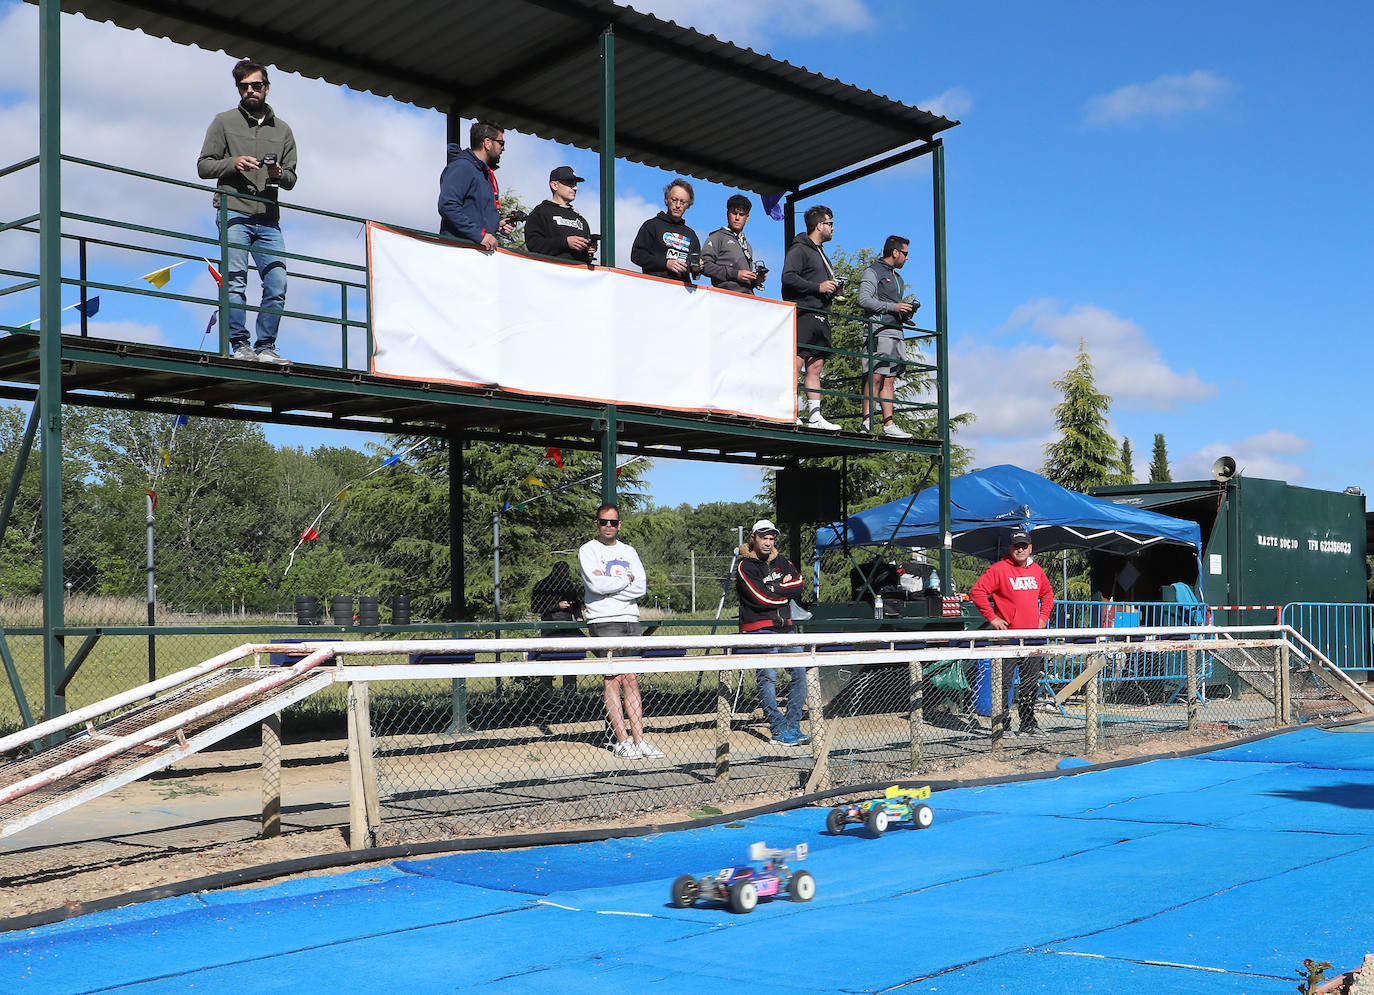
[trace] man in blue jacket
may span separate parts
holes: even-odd
[[[441,234],[475,243],[488,251],[497,248],[497,235],[507,236],[514,227],[513,222],[500,218],[499,186],[494,173],[499,164],[505,145],[503,129],[489,122],[475,121],[470,128],[469,149],[462,150],[456,142],[448,145],[448,162],[441,176],[438,206]]]

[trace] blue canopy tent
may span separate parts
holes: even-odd
[[[955,477],[950,486],[952,550],[994,561],[1006,551],[1006,537],[1014,525],[1029,531],[1037,554],[1062,549],[1096,550],[1127,556],[1163,545],[1191,547],[1198,562],[1198,578],[1201,583],[1201,529],[1195,522],[1117,504],[1066,489],[1033,472],[1009,465],[1000,465]],[[911,496],[902,498],[849,517],[847,522],[819,527],[816,543],[817,554],[840,547],[888,545],[939,548],[942,543],[939,526],[938,487],[931,487]]]

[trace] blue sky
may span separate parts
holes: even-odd
[[[1247,473],[1323,488],[1374,487],[1374,447],[1364,431],[1374,220],[1368,177],[1374,154],[1374,72],[1366,49],[1374,30],[1374,5],[1355,1],[1312,4],[896,3],[859,0],[657,1],[638,7],[964,122],[947,134],[950,320],[954,408],[978,415],[961,437],[981,466],[1007,461],[1038,470],[1052,431],[1053,381],[1070,365],[1081,337],[1113,402],[1111,430],[1131,438],[1143,480],[1155,432],[1165,433],[1176,479],[1204,476],[1214,457],[1231,453]],[[233,104],[227,57],[64,16],[64,151],[194,180],[194,158],[210,115]],[[443,153],[442,116],[282,73],[273,75],[272,101],[302,144],[299,202],[430,229]],[[920,300],[931,302],[929,166],[918,162],[826,194],[842,249],[874,246],[894,230],[914,239],[906,274]],[[0,0],[0,129],[10,162],[36,152],[36,9]],[[110,188],[73,174],[67,192],[89,207],[116,203],[134,219],[211,232],[211,214],[202,197]],[[195,347],[205,324],[204,308],[149,309],[114,299],[103,305],[97,333]],[[758,489],[755,470],[662,463],[652,474],[653,498],[662,503],[748,498]],[[537,200],[550,167],[568,161],[594,179],[593,156],[512,134],[502,169],[503,185]],[[640,220],[654,212],[665,173],[623,163],[617,171],[618,242],[624,248]],[[362,244],[350,226],[301,225],[287,231],[292,244],[359,256]],[[286,324],[281,346],[300,358],[339,352],[334,331]],[[703,184],[688,219],[703,235],[719,224],[728,190]],[[749,233],[769,262],[781,263],[781,227],[756,210]],[[32,211],[25,179],[0,180],[0,211],[7,219]],[[274,440],[306,445],[357,440],[275,429]],[[103,277],[115,283],[138,276],[137,264],[111,258]],[[29,249],[0,235],[0,266],[14,266]],[[183,266],[184,292],[210,294],[209,278]],[[26,321],[34,303],[0,301],[4,320]],[[579,208],[594,218],[598,191],[589,182],[579,195]],[[721,107],[727,126],[749,127],[748,113]],[[109,86],[136,65],[139,88]],[[291,303],[305,303],[306,284],[296,283]]]

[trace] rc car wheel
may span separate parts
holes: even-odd
[[[841,806],[833,809],[827,814],[826,825],[827,831],[832,835],[837,835],[842,833],[847,823],[847,810]]]
[[[792,877],[789,883],[789,892],[793,900],[799,902],[808,902],[814,897],[816,887],[813,875],[805,870],[798,870]]]
[[[758,899],[756,887],[751,882],[745,881],[730,886],[729,893],[729,906],[733,912],[744,914],[750,912],[756,907]]]
[[[882,808],[875,808],[868,812],[865,820],[865,824],[869,832],[874,836],[879,836],[884,832],[888,825],[888,818],[886,810]]]
[[[912,810],[911,821],[914,828],[921,829],[927,828],[933,823],[934,817],[933,810],[927,805],[922,804],[914,806]]]
[[[671,892],[673,905],[678,908],[688,908],[694,904],[700,892],[698,883],[692,875],[682,875],[673,882]]]

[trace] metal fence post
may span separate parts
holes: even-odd
[[[1198,650],[1186,650],[1185,658],[1186,672],[1186,697],[1185,701],[1187,720],[1187,731],[1195,732],[1198,725],[1198,707],[1199,701],[1197,675],[1197,666]]]
[[[1275,651],[1274,693],[1275,715],[1276,726],[1283,727],[1288,725],[1291,719],[1289,696],[1289,675],[1290,649],[1286,639]]]
[[[923,670],[921,660],[912,660],[908,665],[909,699],[909,729],[911,769],[914,774],[923,763],[923,696],[922,692]]]
[[[991,750],[996,753],[1001,751],[1004,727],[1007,719],[1002,682],[1002,667],[1000,658],[989,658],[989,685],[990,689],[989,712],[991,727]]]
[[[262,758],[262,820],[261,837],[268,838],[279,836],[281,829],[281,712],[266,717],[261,724]]]
[[[1084,711],[1085,717],[1085,752],[1090,754],[1096,750],[1098,745],[1099,725],[1100,681],[1098,675],[1094,674],[1088,681],[1085,687]]]
[[[370,720],[369,686],[367,682],[350,682],[348,696],[348,743],[350,766],[350,849],[363,849],[375,844],[375,833],[380,821],[380,816]]]
[[[806,668],[805,674],[807,697],[807,709],[811,722],[812,751],[815,765],[805,787],[807,793],[831,787],[829,760],[831,730],[824,719],[818,668],[814,665]]]
[[[717,782],[729,781],[730,743],[732,709],[728,676],[732,674],[738,675],[738,679],[742,681],[742,671],[719,671],[717,679],[716,721],[716,755],[715,778]]]

